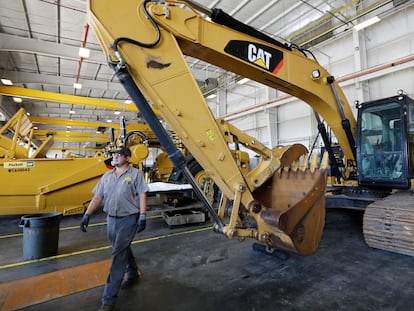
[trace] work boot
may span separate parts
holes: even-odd
[[[115,306],[114,305],[110,305],[102,304],[98,310],[99,311],[113,311],[115,310]]]
[[[123,280],[121,284],[121,289],[128,289],[132,287],[137,283],[138,283],[139,279],[141,274],[140,271],[138,271],[136,276],[132,277],[128,277],[128,278]]]
[[[133,278],[129,278],[122,281],[121,285],[121,289],[128,289],[132,287],[137,283],[138,283],[139,277],[135,277]]]

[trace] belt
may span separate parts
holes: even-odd
[[[114,218],[122,218],[130,216],[134,216],[132,215],[136,216],[138,214],[135,213],[133,214],[131,214],[122,216],[118,216],[108,215],[109,217]]]

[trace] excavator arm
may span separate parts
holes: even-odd
[[[221,119],[215,120],[185,60],[185,55],[194,57],[295,96],[308,103],[330,126],[339,141],[348,142],[343,145],[344,156],[352,162],[355,158],[353,136],[355,129],[355,122],[345,97],[332,76],[317,63],[300,52],[259,33],[245,25],[239,23],[219,10],[211,11],[191,1],[167,1],[163,3],[148,1],[128,1],[117,7],[108,0],[89,0],[89,23],[94,29],[111,66],[166,150],[174,164],[183,171],[217,223],[216,230],[231,238],[236,236],[254,238],[272,248],[280,248],[306,255],[312,254],[318,246],[324,226],[324,195],[326,184],[326,156],[320,169],[316,169],[316,159],[308,169],[306,154],[308,150],[302,145],[268,148]],[[186,169],[182,156],[175,148],[151,108],[156,109],[180,138],[184,144],[221,190],[223,194],[218,214],[208,203]],[[261,156],[261,161],[257,167],[248,173],[243,173],[228,146],[235,139]],[[233,202],[229,222],[224,225],[226,201]],[[212,22],[202,15],[208,14]]]

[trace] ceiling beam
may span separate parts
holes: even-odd
[[[0,33],[0,51],[15,52],[22,52],[32,54],[38,54],[53,57],[58,57],[75,61],[79,61],[79,47],[35,39],[18,36],[2,33]],[[103,64],[108,65],[101,50],[91,50],[90,58],[83,61],[98,64]]]
[[[37,137],[53,135],[57,135],[71,137],[79,137],[94,138],[109,139],[109,135],[108,134],[96,133],[74,132],[60,131],[54,130],[36,129],[38,130],[34,130],[34,135],[38,136]]]
[[[138,112],[137,107],[133,104],[127,104],[123,102],[119,102],[100,99],[75,95],[62,94],[50,92],[17,87],[9,86],[0,86],[0,95],[2,95],[40,100],[71,105],[79,105],[96,107],[100,108],[117,110],[122,111]]]
[[[55,135],[53,137],[54,142],[55,141],[62,141],[89,142],[107,143],[110,141],[109,136],[109,134],[107,138],[103,138],[83,137],[76,137],[78,136],[72,137]],[[43,140],[44,138],[44,136],[39,136],[35,134],[33,136],[34,139],[39,139]]]
[[[52,147],[48,150],[60,151],[64,152],[69,151],[78,151],[91,152],[95,153],[94,152],[102,150],[102,148],[90,148],[92,147],[84,148],[66,147]]]
[[[77,62],[79,61],[79,47],[75,46],[29,38],[2,33],[0,33],[0,51],[9,52],[17,52],[42,55],[57,58],[71,60]],[[124,89],[120,83],[93,80],[93,84],[87,85],[88,79],[82,79],[82,83],[83,87],[97,88],[113,90],[118,90],[126,93]],[[73,86],[73,78],[65,78],[60,81],[56,79],[62,78],[48,75],[41,75],[37,83],[48,84]],[[92,50],[89,59],[83,59],[84,62],[108,66],[104,55],[101,50]],[[196,79],[203,80],[206,78],[206,71],[193,68],[192,71]],[[29,81],[21,81],[18,83],[32,83]],[[13,74],[17,72],[11,71]]]
[[[1,70],[2,77],[6,77],[13,81],[14,84],[18,83],[23,84],[27,84],[31,83],[35,84],[52,85],[59,87],[65,86],[68,87],[73,88],[73,77],[65,77],[52,75],[33,73],[17,71],[13,71]],[[128,96],[127,93],[121,84],[116,82],[82,79],[82,88],[88,89],[103,90],[118,92],[124,93],[126,98]]]
[[[88,127],[96,128],[100,127],[113,128],[119,130],[120,126],[116,124],[107,123],[101,122],[91,122],[75,120],[67,119],[50,118],[42,117],[30,116],[29,118],[32,122],[33,123],[50,124],[61,125],[69,126]]]
[[[52,118],[42,117],[30,116],[29,118],[32,123],[48,124],[61,125],[70,126],[74,126],[96,128],[100,127],[113,128],[116,130],[120,130],[120,125],[118,124],[99,122],[95,122],[76,120],[68,119]],[[145,124],[136,123],[132,124],[127,124],[127,131],[140,131],[144,132],[148,134],[152,134],[153,133],[150,127]]]

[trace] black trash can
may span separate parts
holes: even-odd
[[[59,235],[59,229],[62,213],[56,212],[27,215],[22,216],[19,227],[23,228],[23,259],[26,260],[37,259],[57,255]]]

